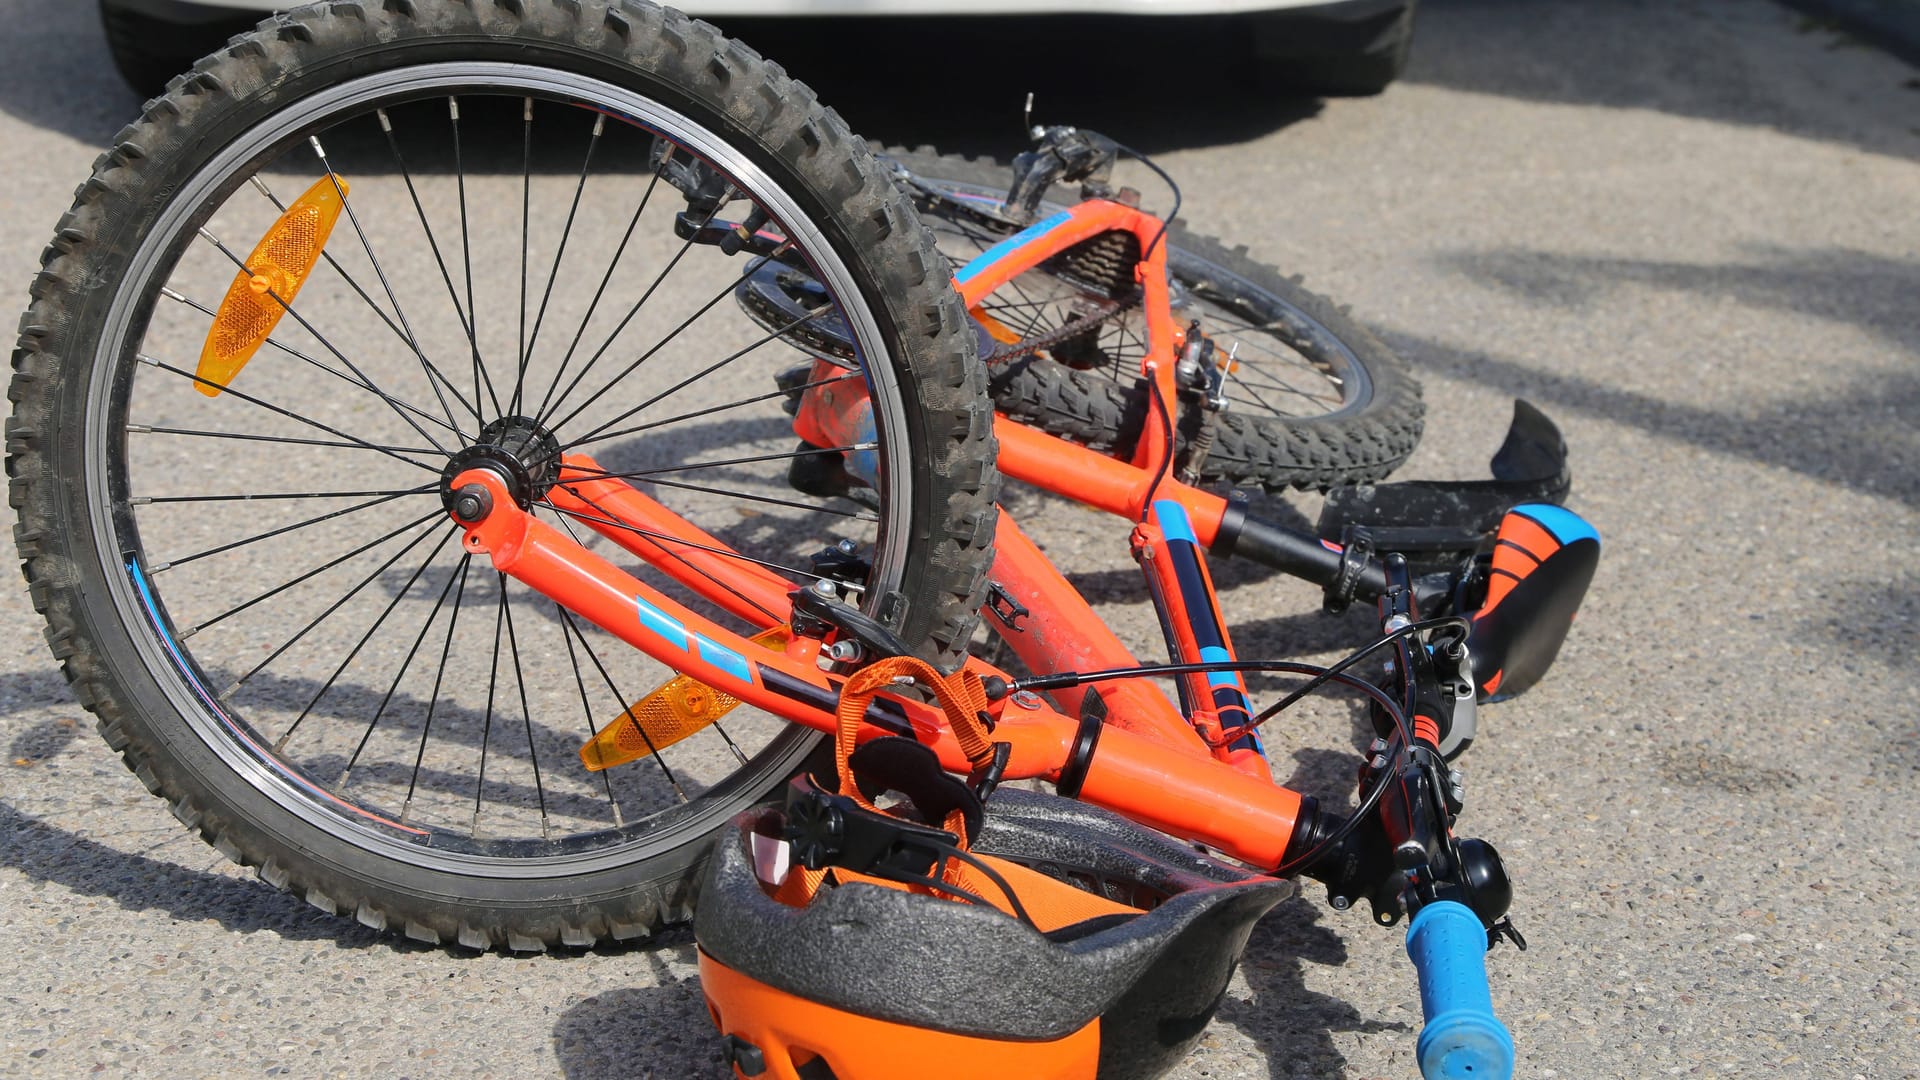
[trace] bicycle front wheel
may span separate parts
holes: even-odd
[[[447,479],[477,455],[510,471],[530,511],[744,636],[785,622],[788,612],[708,603],[728,582],[678,559],[637,560],[549,499],[561,454],[585,454],[719,540],[717,549],[806,586],[826,571],[808,556],[833,546],[835,587],[932,661],[958,662],[979,604],[994,524],[991,411],[943,260],[860,141],[777,68],[706,26],[647,4],[532,0],[508,6],[420,0],[405,5],[328,5],[273,18],[176,82],[105,153],[45,255],[16,355],[9,464],[26,575],[73,688],[132,771],[211,844],[318,906],[426,941],[527,949],[637,937],[688,915],[708,835],[808,763],[819,737],[744,707],[617,767],[589,771],[583,745],[671,672],[464,551],[441,498]],[[829,361],[800,354],[739,311],[733,293],[769,263],[802,267],[819,286],[797,322],[831,323],[852,348]],[[798,369],[815,384],[848,383],[873,403],[872,431],[849,445],[798,450],[786,404]],[[861,459],[860,482],[804,495],[789,480],[797,461],[822,454]]]

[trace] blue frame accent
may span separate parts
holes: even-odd
[[[1170,540],[1183,540],[1198,547],[1198,542],[1189,518],[1183,506],[1177,500],[1155,500],[1151,507],[1163,534]]]
[[[743,655],[696,632],[691,635],[699,646],[699,655],[703,659],[743,682],[751,684],[753,680],[750,664]]]
[[[1541,525],[1563,545],[1585,539],[1600,542],[1600,537],[1596,528],[1579,515],[1563,507],[1549,504],[1522,504],[1512,508],[1511,512],[1519,513]]]
[[[1016,249],[1043,236],[1071,219],[1071,212],[1062,211],[1033,224],[982,253],[959,270],[954,275],[956,283],[963,284]]]
[[[635,599],[639,620],[645,628],[674,643],[683,651],[691,651],[691,635],[679,621],[637,595]]]

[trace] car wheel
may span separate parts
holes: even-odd
[[[1378,94],[1402,74],[1410,54],[1417,0],[1350,0],[1344,3],[1254,15],[1248,39],[1264,80],[1289,89],[1328,96],[1362,96]]]
[[[144,97],[158,96],[172,77],[188,70],[198,60],[232,36],[253,26],[259,14],[175,0],[99,0],[109,52],[115,66],[129,86]]]

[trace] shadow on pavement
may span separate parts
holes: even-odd
[[[0,19],[7,28],[6,73],[0,77],[0,110],[28,123],[96,146],[104,146],[117,130],[137,117],[141,99],[123,84],[108,55],[96,3],[88,2],[45,3],[34,0],[0,0]]]
[[[1666,292],[1699,294],[1865,329],[1920,360],[1920,320],[1913,315],[1914,288],[1920,281],[1920,260],[1902,260],[1867,252],[1833,249],[1763,249],[1749,262],[1696,263],[1574,256],[1519,250],[1464,252],[1444,259],[1445,266],[1538,303],[1566,308],[1582,308],[1623,286],[1638,286]]]
[[[1920,94],[1906,77],[1911,69],[1797,14],[1769,4],[1729,4],[1712,0],[1425,0],[1406,82],[1541,102],[1656,111],[1715,122],[1762,127],[1901,157],[1920,157]],[[1852,72],[1866,61],[1895,73],[1882,84]],[[1834,91],[1857,81],[1865,96]],[[1846,60],[1828,55],[1843,50]]]
[[[1570,408],[1715,452],[1787,469],[1860,492],[1920,506],[1920,376],[1913,369],[1883,376],[1873,383],[1838,387],[1832,396],[1816,399],[1784,399],[1764,414],[1737,415],[1707,407],[1722,395],[1710,385],[1698,385],[1692,393],[1697,404],[1687,404],[1609,385],[1582,376],[1545,370],[1533,364],[1401,333],[1385,333],[1384,339],[1419,369],[1484,386],[1497,386],[1541,405]],[[1676,368],[1675,377],[1698,380],[1699,374]]]
[[[1307,989],[1304,978],[1307,964],[1337,967],[1347,962],[1347,948],[1339,931],[1320,923],[1323,907],[1317,899],[1303,896],[1285,902],[1254,927],[1240,970],[1254,996],[1250,1002],[1227,997],[1216,1015],[1216,1022],[1232,1025],[1259,1047],[1275,1080],[1303,1076],[1342,1076],[1346,1061],[1335,1046],[1333,1032],[1377,1033],[1384,1032],[1413,1033],[1411,1025],[1364,1019],[1349,1003]]]
[[[1682,364],[1673,365],[1674,392],[1661,399],[1503,358],[1403,335],[1387,335],[1392,344],[1420,368],[1508,389],[1532,400],[1580,409],[1707,449],[1785,468],[1860,491],[1920,507],[1920,324],[1912,316],[1913,286],[1920,278],[1920,262],[1842,249],[1764,252],[1749,262],[1697,263],[1570,256],[1528,251],[1464,253],[1445,258],[1445,265],[1479,282],[1489,283],[1542,305],[1577,310],[1602,301],[1610,290],[1626,287],[1730,300],[1746,307],[1787,312],[1812,325],[1822,322],[1857,328],[1880,339],[1909,362],[1895,368],[1864,372],[1829,387],[1826,397],[1781,396],[1764,412],[1735,415],[1711,407],[1732,397],[1732,390],[1714,385],[1711,375]],[[1809,354],[1808,367],[1816,371],[1825,359]]]
[[[1147,153],[1249,141],[1319,113],[1319,100],[1259,89],[1234,59],[1237,44],[1225,23],[1203,19],[1029,16],[958,19],[867,18],[836,20],[719,19],[714,21],[809,84],[859,132],[877,145],[933,145],[945,151],[1005,158],[1027,148],[1021,114],[1027,92],[1035,94],[1034,122],[1091,127]]]
[[[1241,73],[1216,61],[1227,42],[1222,25],[1195,20],[1029,19],[915,19],[869,18],[828,20],[725,19],[722,28],[784,65],[875,144],[930,144],[955,152],[1010,155],[1026,147],[1020,117],[1026,92],[1035,92],[1037,121],[1092,126],[1148,152],[1249,140],[1316,114],[1321,106],[1314,99],[1249,92]],[[139,97],[123,85],[108,56],[96,4],[0,0],[0,17],[9,27],[9,73],[0,83],[0,109],[29,123],[101,146],[138,113]]]
[[[721,19],[724,27],[808,82],[858,130],[877,144],[933,144],[954,152],[1006,156],[1022,148],[1021,107],[1027,90],[1037,94],[1036,119],[1099,128],[1149,153],[1251,140],[1318,114],[1321,102],[1260,89],[1235,65],[1229,31],[1205,20],[1027,19]],[[1901,156],[1920,156],[1920,130],[1910,122],[1920,93],[1891,79],[1880,101],[1852,102],[1847,94],[1798,92],[1834,76],[1829,51],[1861,48],[1809,21],[1770,6],[1660,0],[1426,0],[1407,82],[1536,101],[1653,110],[1719,122],[1759,126]],[[123,86],[109,61],[95,4],[0,0],[0,16],[9,28],[9,71],[0,84],[0,111],[89,143],[102,144],[137,112],[138,97]]]
[[[564,1011],[553,1028],[553,1046],[564,1075],[571,1080],[654,1077],[692,1080],[731,1076],[721,1059],[719,1038],[708,1016],[696,977],[676,975],[668,966],[668,958],[687,966],[695,962],[690,933],[677,929],[656,940],[657,946],[642,953],[653,970],[655,986],[617,989],[589,997]]]
[[[420,948],[360,926],[351,920],[328,916],[294,896],[278,892],[256,881],[197,871],[157,859],[108,847],[0,803],[0,862],[34,880],[54,884],[78,894],[107,899],[130,911],[156,911],[179,921],[214,920],[227,930],[242,933],[269,931],[291,940],[333,940],[342,948],[363,948],[384,943],[400,949]],[[172,834],[168,840],[184,839],[184,834]]]

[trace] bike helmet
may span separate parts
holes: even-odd
[[[1293,891],[1290,883],[1233,867],[1105,811],[1066,799],[1018,790],[1001,791],[986,808],[972,787],[941,771],[933,751],[909,739],[889,736],[850,752],[850,728],[843,723],[837,795],[804,776],[793,781],[785,808],[748,811],[719,840],[702,886],[695,925],[703,990],[737,1076],[770,1080],[942,1080],[999,1075],[1044,1080],[1132,1080],[1158,1076],[1182,1057],[1205,1030],[1257,920]],[[906,800],[883,811],[873,804],[886,789]]]

